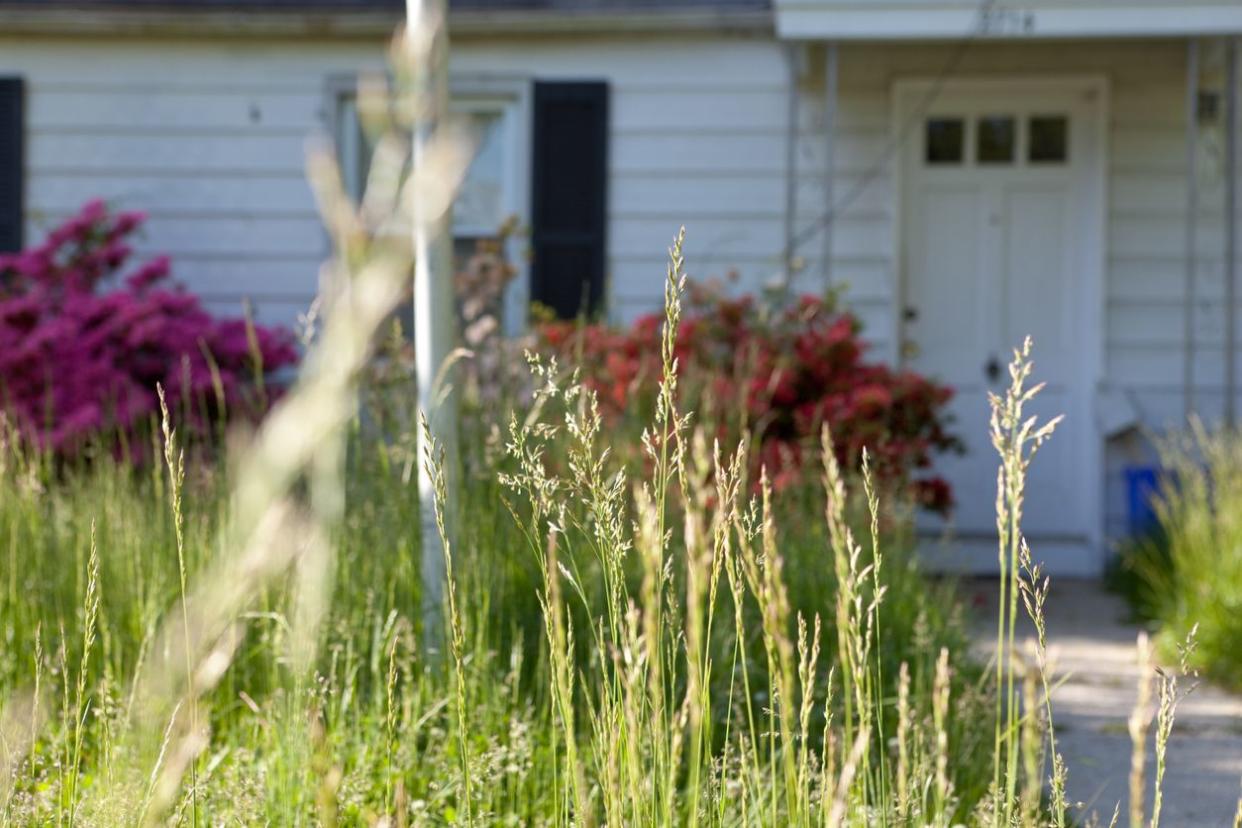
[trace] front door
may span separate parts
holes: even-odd
[[[934,567],[982,574],[997,570],[995,515],[997,457],[990,443],[988,392],[1002,393],[1009,379],[1005,369],[1013,349],[1029,334],[1034,342],[1035,378],[1048,383],[1031,410],[1041,416],[1066,415],[1054,438],[1042,448],[1030,471],[1024,524],[1035,557],[1060,574],[1097,574],[1100,559],[1091,542],[1098,483],[1088,394],[1092,348],[1088,308],[1098,265],[1092,254],[1092,223],[1099,217],[1091,186],[1098,162],[1095,110],[1098,94],[1092,90],[1026,84],[1009,88],[994,85],[942,90],[929,105],[917,90],[904,90],[914,102],[898,109],[919,122],[905,148],[902,168],[904,297],[902,355],[907,366],[954,387],[954,428],[966,444],[965,454],[939,460],[938,470],[953,486],[957,506],[948,522],[927,515],[921,518],[922,549]]]

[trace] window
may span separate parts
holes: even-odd
[[[530,85],[528,81],[506,81],[502,79],[481,79],[453,84],[451,108],[471,121],[477,146],[454,205],[452,220],[453,250],[458,268],[477,250],[481,242],[495,239],[502,225],[516,218],[520,232],[525,230],[528,200],[529,173],[528,113]],[[351,78],[331,84],[335,139],[345,188],[355,199],[362,195],[373,149],[359,123],[355,94],[356,84]],[[504,252],[507,260],[518,272],[506,290],[503,312],[504,330],[518,334],[525,326],[528,285],[524,238],[509,236]]]
[[[1028,121],[1028,161],[1032,163],[1065,163],[1068,159],[1068,119],[1062,115],[1056,116],[1033,116]]]
[[[1006,164],[1013,163],[1015,156],[1016,136],[1015,119],[1010,116],[983,116],[976,122],[976,162],[982,164]]]
[[[925,139],[926,145],[926,160],[928,164],[959,164],[963,161],[965,129],[963,119],[938,117],[928,119],[926,123]]]
[[[479,241],[495,237],[497,231],[508,218],[519,211],[516,189],[517,164],[513,122],[513,103],[502,99],[463,97],[453,102],[453,109],[469,118],[477,146],[454,206],[452,223],[455,253],[468,255]],[[351,94],[341,95],[338,106],[337,143],[344,183],[348,192],[356,199],[362,196],[373,149],[359,122],[355,97]]]

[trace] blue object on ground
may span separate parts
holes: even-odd
[[[1139,536],[1149,533],[1158,526],[1157,516],[1152,501],[1159,491],[1159,478],[1157,469],[1153,466],[1127,466],[1124,471],[1127,486],[1128,508],[1128,531],[1131,536]]]

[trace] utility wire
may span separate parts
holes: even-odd
[[[973,43],[985,32],[987,16],[998,0],[981,0],[976,11],[976,24],[957,44],[914,111],[900,127],[896,135],[891,137],[880,156],[864,171],[856,183],[837,201],[808,226],[793,234],[788,245],[790,258],[822,229],[828,229],[833,223],[884,171],[893,158],[920,124],[942,91],[945,84],[956,71]],[[835,170],[828,170],[827,175],[835,175]]]

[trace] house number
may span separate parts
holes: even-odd
[[[1034,11],[1010,8],[986,8],[980,12],[979,23],[979,32],[984,35],[1010,35],[1033,34],[1036,28],[1036,16]]]

